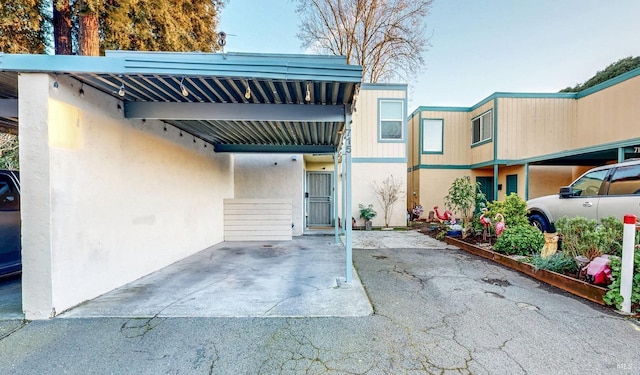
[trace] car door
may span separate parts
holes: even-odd
[[[600,191],[604,181],[608,173],[608,169],[604,169],[586,173],[577,180],[571,185],[573,194],[569,197],[563,198],[558,200],[557,204],[554,208],[553,216],[556,220],[564,216],[574,217],[579,216],[590,219],[597,220],[598,216],[598,207],[600,199]]]
[[[611,216],[615,216],[622,221],[624,215],[632,214],[640,218],[640,164],[616,167],[607,184],[604,193],[601,197],[598,206],[598,220]]]
[[[0,275],[7,273],[18,271],[21,269],[21,251],[20,212],[20,198],[18,185],[18,181],[14,178],[14,174],[4,172],[0,172]]]

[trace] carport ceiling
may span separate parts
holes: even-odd
[[[269,152],[326,153],[335,151],[340,142],[346,116],[351,111],[361,78],[361,67],[346,64],[344,57],[332,56],[227,53],[223,54],[115,52],[109,50],[105,57],[24,55],[0,55],[0,71],[44,72],[59,76],[65,75],[123,101],[125,117],[161,120],[214,145],[216,152]],[[0,80],[9,82],[13,76],[15,93],[17,94],[15,73],[4,73]]]

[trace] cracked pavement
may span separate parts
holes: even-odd
[[[27,323],[17,320],[0,321],[0,373],[22,374],[45,373],[90,374],[578,374],[595,373],[640,374],[640,323],[517,273],[439,242],[428,242],[423,248],[393,248],[386,244],[378,249],[354,249],[354,263],[375,311],[372,316],[296,318],[263,317],[245,318],[98,318],[54,319]]]

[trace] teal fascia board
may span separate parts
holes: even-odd
[[[622,82],[640,75],[640,67],[630,71],[613,78],[589,88],[582,91],[576,93],[576,98],[582,98],[620,83]]]
[[[406,158],[353,158],[352,161],[354,163],[407,163],[408,159]]]
[[[420,106],[414,110],[410,116],[410,118],[412,118],[416,116],[416,114],[420,114],[420,112],[424,111],[447,112],[469,112],[471,108],[467,107],[449,107],[441,106],[443,107],[437,106]]]
[[[380,90],[407,91],[407,84],[402,84],[380,83],[363,83],[359,86],[361,90]]]
[[[413,168],[414,170],[421,169],[470,169],[473,167],[470,165],[428,165],[420,164],[422,165],[414,166]]]
[[[297,80],[336,81],[360,83],[363,69],[359,66],[343,64],[343,59],[326,59],[312,55],[308,59],[296,54],[288,60],[287,55],[227,54],[206,53],[201,54],[187,53],[130,53],[110,53],[105,56],[33,55],[24,54],[18,55],[0,55],[0,70],[7,71],[55,73],[63,72],[80,74],[84,73],[105,74],[160,74],[183,75],[200,75],[251,78]]]

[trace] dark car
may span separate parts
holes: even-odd
[[[0,276],[21,272],[21,226],[20,203],[20,190],[19,173],[15,171],[0,170]]]

